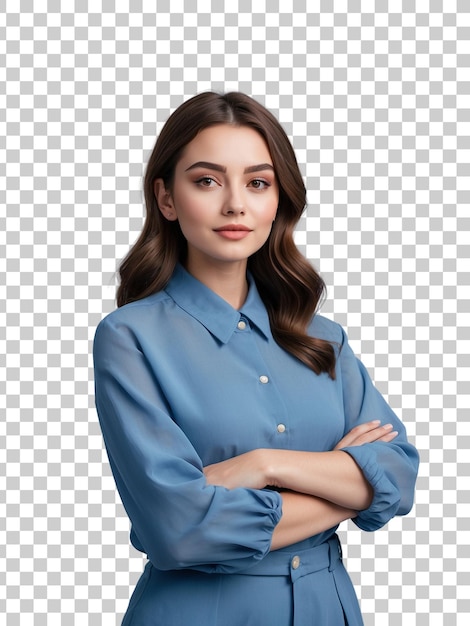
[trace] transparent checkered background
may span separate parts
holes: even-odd
[[[309,192],[309,207],[298,228],[297,243],[324,275],[330,291],[323,312],[346,326],[353,346],[390,402],[402,417],[422,457],[416,504],[411,514],[370,535],[350,525],[342,529],[347,564],[361,601],[366,625],[467,625],[470,621],[470,429],[469,392],[470,356],[468,247],[470,224],[470,6],[469,0],[230,1],[150,0],[115,1],[0,0],[0,457],[0,623],[9,625],[110,625],[119,623],[145,560],[129,546],[127,518],[115,492],[94,408],[91,346],[96,324],[114,306],[115,268],[141,229],[143,213],[141,186],[144,166],[162,123],[180,102],[202,90],[241,90],[261,100],[279,117],[295,146]]]

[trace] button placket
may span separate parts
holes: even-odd
[[[289,446],[290,435],[288,426],[285,421],[288,416],[288,412],[281,394],[276,383],[276,377],[271,376],[269,361],[259,344],[263,347],[266,342],[265,337],[261,338],[259,333],[249,320],[241,315],[237,323],[237,330],[240,341],[248,331],[253,340],[253,361],[256,360],[253,364],[256,368],[254,372],[260,392],[264,398],[263,405],[266,411],[266,417],[270,416],[270,424],[267,426],[271,434],[268,435],[270,443],[274,443],[273,438],[278,438],[278,445],[284,447]],[[246,322],[246,331],[241,331],[239,326],[240,322]]]

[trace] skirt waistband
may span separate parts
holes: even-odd
[[[281,551],[279,550],[271,552],[258,563],[252,567],[237,573],[242,575],[263,576],[290,576],[293,582],[300,577],[328,568],[331,572],[342,559],[342,554],[341,545],[338,537],[335,535],[324,543],[312,548],[295,552]]]

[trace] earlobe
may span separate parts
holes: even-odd
[[[165,186],[164,180],[160,178],[155,180],[154,185],[154,192],[157,202],[160,211],[165,218],[170,221],[174,221],[178,219],[173,204],[171,193]]]

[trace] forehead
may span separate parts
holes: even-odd
[[[221,124],[204,129],[185,147],[179,163],[183,165],[191,165],[191,162],[202,160],[211,162],[226,166],[244,167],[262,163],[272,164],[271,156],[264,138],[255,130],[249,127],[225,124]]]

